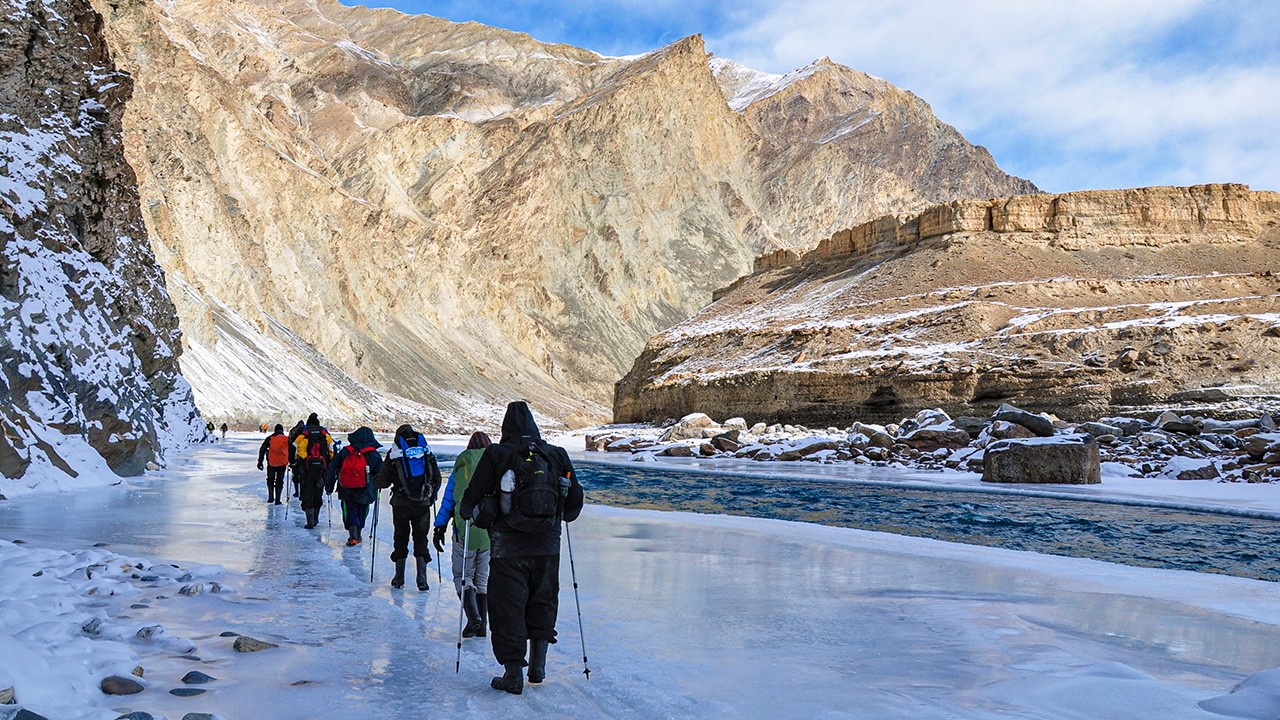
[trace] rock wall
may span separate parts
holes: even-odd
[[[615,418],[619,421],[660,420],[710,408],[753,420],[845,425],[853,419],[890,422],[936,406],[954,415],[986,415],[1003,401],[1076,420],[1171,403],[1192,403],[1280,393],[1280,282],[1272,270],[1280,265],[1280,195],[1235,184],[1022,196],[941,204],[919,213],[890,215],[837,232],[805,253],[784,250],[757,258],[756,271],[716,294],[718,299],[693,318],[655,336],[615,392]]]
[[[56,485],[84,475],[79,482],[109,482],[116,475],[135,475],[201,430],[190,387],[179,374],[180,335],[176,315],[141,221],[134,176],[124,157],[121,143],[123,110],[133,88],[129,77],[115,68],[102,35],[102,19],[85,0],[0,0],[0,426],[0,473],[21,483],[4,486],[8,492],[52,479]]]
[[[438,426],[443,414],[461,424],[495,419],[512,396],[525,397],[549,416],[573,423],[605,417],[612,386],[652,334],[681,320],[706,303],[710,290],[744,273],[757,253],[881,214],[957,197],[1028,191],[1029,183],[1010,177],[908,93],[827,62],[782,79],[739,69],[758,92],[741,99],[722,62],[713,66],[697,36],[640,57],[621,60],[492,28],[321,1],[101,0],[110,42],[139,85],[126,120],[126,151],[139,176],[146,226],[175,291],[197,398],[217,417],[303,412],[370,420],[409,408]],[[300,393],[293,373],[320,380]],[[871,112],[883,118],[841,135]],[[808,135],[794,132],[802,115]]]

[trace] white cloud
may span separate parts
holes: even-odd
[[[1280,11],[1269,3],[1202,0],[1090,0],[1025,2],[922,0],[906,4],[841,0],[801,0],[762,7],[743,26],[707,40],[713,51],[760,69],[780,73],[823,56],[887,79],[929,101],[942,119],[991,149],[1002,166],[1053,191],[1101,187],[1234,181],[1280,190],[1280,58],[1271,29],[1280,25]]]

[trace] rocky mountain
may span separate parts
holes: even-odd
[[[658,420],[712,408],[721,416],[844,427],[851,421],[896,421],[928,407],[985,418],[1004,401],[1077,420],[1164,404],[1224,401],[1237,396],[1280,394],[1280,217],[1280,193],[1251,191],[1240,184],[1033,195],[949,202],[918,213],[890,215],[840,231],[806,253],[778,250],[756,259],[755,272],[717,293],[717,300],[692,318],[654,337],[615,391],[617,421]]]
[[[174,308],[143,228],[133,176],[121,146],[123,108],[133,87],[129,77],[115,68],[102,35],[101,19],[85,0],[0,0],[0,455],[0,474],[21,482],[3,485],[6,493],[53,479],[60,484],[83,473],[85,483],[138,473],[202,430],[189,386],[179,374],[180,335]]]
[[[172,285],[187,348],[184,367],[207,414],[248,420],[315,409],[332,418],[381,420],[416,416],[435,426],[490,420],[512,396],[525,397],[548,416],[576,424],[603,416],[614,384],[652,334],[685,318],[709,301],[709,292],[748,271],[753,256],[874,217],[956,198],[1034,191],[1028,182],[1010,177],[911,94],[825,60],[784,77],[769,76],[708,56],[699,37],[691,37],[637,58],[613,58],[480,25],[342,5],[334,0],[96,0],[114,53],[138,84],[125,119],[127,155],[138,175],[146,225]]]

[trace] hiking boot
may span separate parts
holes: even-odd
[[[529,659],[528,682],[533,684],[540,683],[545,679],[546,665],[546,659],[549,645],[549,641],[544,639],[529,639]]]
[[[523,690],[523,668],[521,663],[516,662],[504,664],[504,674],[499,677],[494,677],[491,681],[491,687],[495,689],[504,691],[513,694],[521,694]]]
[[[349,538],[346,542],[346,546],[350,547],[355,546],[359,544],[359,540],[353,538]]]
[[[277,499],[274,502],[275,505],[281,505],[283,504],[281,500]]]
[[[304,511],[307,522],[304,526],[305,529],[312,529],[316,527],[318,523],[318,510],[314,509],[305,509]]]
[[[467,619],[466,625],[463,629],[461,634],[463,638],[478,637],[481,624],[479,613],[476,591],[470,587],[464,590],[462,602],[462,607]]]
[[[421,557],[416,557],[416,580],[418,590],[424,592],[428,590],[429,586],[427,578],[427,558]]]
[[[485,637],[487,634],[487,593],[477,593],[476,598],[479,621],[479,625],[476,633],[476,637]]]
[[[395,560],[395,573],[391,581],[391,587],[396,589],[403,588],[404,584],[405,564],[405,559]]]

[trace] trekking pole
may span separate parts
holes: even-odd
[[[290,468],[286,468],[285,485],[283,489],[282,487],[282,492],[287,491],[289,486],[291,470]],[[285,501],[285,520],[287,523],[290,501]]]
[[[571,538],[569,528],[569,523],[564,523],[565,535],[568,546],[572,581],[575,599],[575,603],[580,633],[580,638],[583,655],[584,671],[587,680],[589,680],[590,672],[587,662],[587,655],[585,645],[585,638],[583,634],[583,627],[576,571],[574,564]]]
[[[376,533],[378,518],[378,510],[380,490],[375,490],[375,499],[373,511],[373,523],[371,535],[371,554],[370,583],[372,584],[374,580],[374,565],[376,557]]]
[[[470,521],[464,521],[463,546],[462,576],[463,591],[460,605],[458,629],[457,651],[455,665],[455,673],[460,673],[460,656],[462,644],[463,622],[463,617],[465,612],[466,594],[466,590],[468,586],[468,579],[466,562],[467,556],[466,552],[467,548],[469,535]]]
[[[438,579],[438,585],[442,585],[442,572],[441,567],[442,561],[441,557],[436,557],[436,563]],[[434,519],[436,515],[436,509],[435,500],[433,499],[431,504],[432,512],[431,517]]]
[[[333,493],[328,493],[328,502],[326,503],[327,515],[327,519],[328,529],[331,530],[332,526],[332,499]]]

